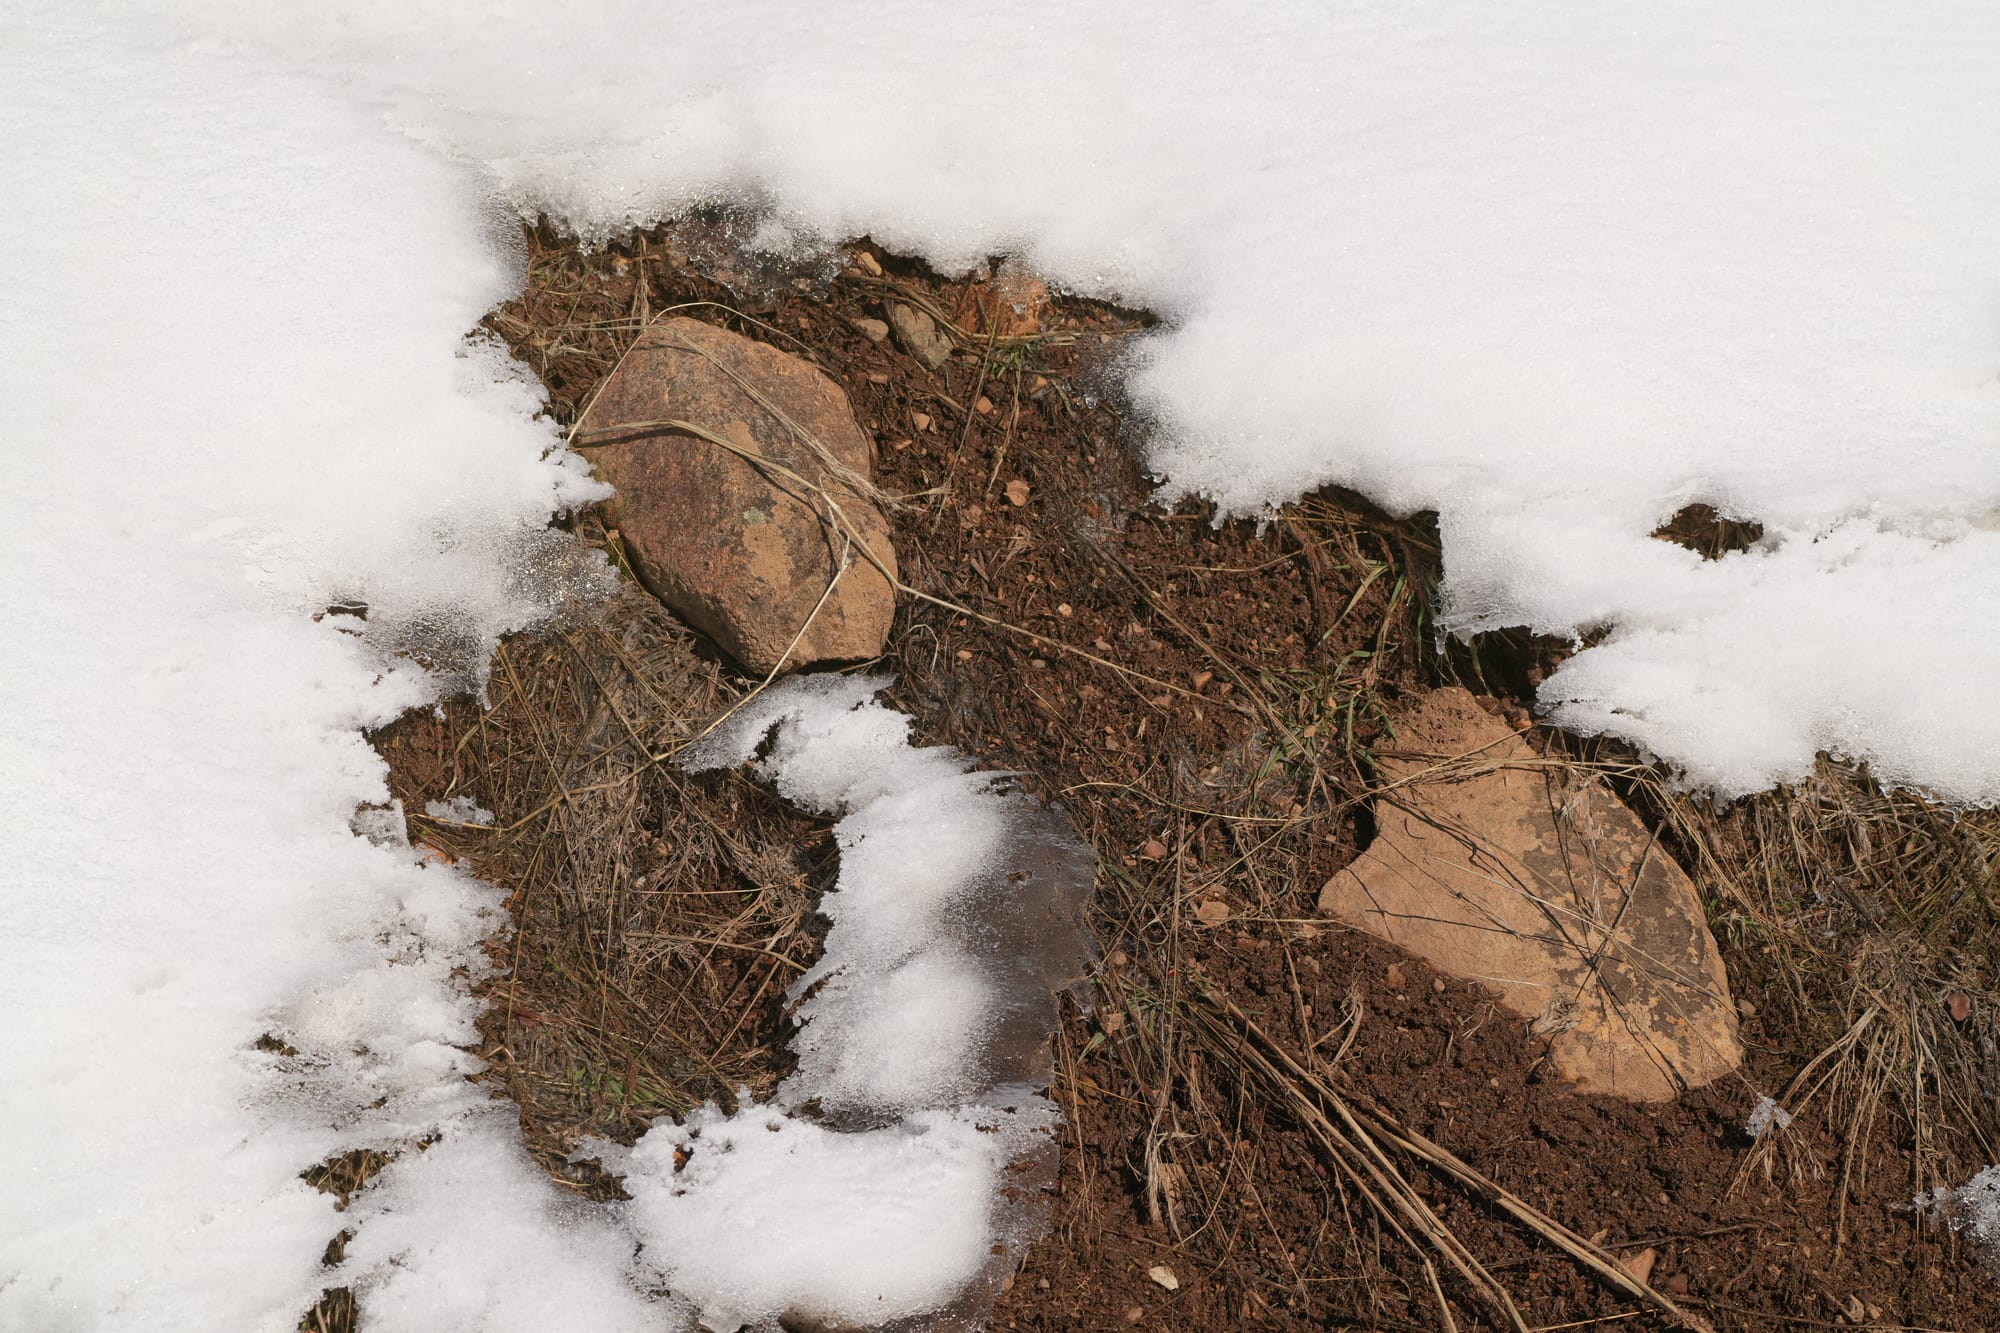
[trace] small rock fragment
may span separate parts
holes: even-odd
[[[1168,853],[1168,849],[1163,843],[1156,839],[1147,839],[1141,850],[1141,854],[1148,859],[1157,860],[1165,858]]]
[[[1401,991],[1406,985],[1406,975],[1400,963],[1391,963],[1385,970],[1384,977],[1385,983],[1393,989]]]
[[[879,262],[871,252],[863,249],[855,252],[854,259],[857,266],[870,276],[879,277],[883,276],[883,270]]]
[[[1005,491],[1008,501],[1016,507],[1022,507],[1027,504],[1030,496],[1030,488],[1028,483],[1023,480],[1018,479],[1008,482]]]
[[[929,431],[934,420],[930,415],[920,412],[912,412],[911,419],[914,428],[920,432]]]
[[[1620,1260],[1620,1264],[1635,1281],[1644,1284],[1648,1282],[1657,1259],[1657,1252],[1653,1247],[1648,1247],[1637,1254]]]
[[[890,333],[889,326],[883,321],[871,318],[856,318],[851,322],[854,328],[871,342],[879,344],[887,340]]]
[[[1178,1291],[1180,1284],[1178,1279],[1171,1269],[1163,1265],[1156,1265],[1148,1270],[1148,1277],[1158,1285],[1168,1291]]]
[[[994,410],[994,405],[988,396],[982,394],[977,397],[974,404],[975,411],[982,415],[990,415]]]
[[[1962,991],[1951,993],[1947,1002],[1950,1015],[1954,1022],[1961,1023],[1966,1022],[1972,1014],[1973,1003],[1969,995]]]
[[[1196,907],[1194,913],[1197,920],[1206,925],[1218,926],[1227,922],[1232,914],[1228,903],[1212,899],[1200,902]]]
[[[891,302],[887,308],[889,322],[899,341],[909,354],[928,369],[937,370],[947,361],[954,347],[950,338],[938,329],[935,323],[927,313],[900,302]]]

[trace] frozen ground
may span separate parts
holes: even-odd
[[[1451,624],[1607,632],[1543,687],[1560,720],[1630,737],[1725,794],[1792,777],[1827,748],[1955,800],[2000,800],[2000,634],[2000,95],[2000,10],[1981,4],[1265,6],[936,7],[874,5],[324,6],[12,5],[0,19],[6,620],[8,933],[0,979],[0,1328],[287,1328],[324,1283],[317,1257],[342,1222],[296,1173],[337,1150],[443,1136],[393,1169],[363,1212],[352,1262],[380,1275],[377,1328],[546,1328],[558,1308],[605,1330],[657,1324],[625,1278],[630,1245],[595,1219],[567,1213],[512,1143],[508,1114],[466,1089],[471,1010],[452,975],[498,921],[490,891],[349,829],[384,784],[359,731],[479,676],[488,645],[599,576],[538,533],[548,514],[596,492],[534,415],[536,392],[504,358],[461,337],[513,281],[509,218],[525,207],[601,232],[705,198],[760,199],[777,245],[863,232],[948,266],[1012,248],[1064,283],[1152,305],[1170,321],[1130,368],[1166,483],[1247,513],[1328,480],[1441,516]],[[1708,563],[1645,534],[1692,500],[1765,524],[1765,548]],[[428,674],[387,654],[414,645],[439,667]]]

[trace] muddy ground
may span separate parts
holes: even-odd
[[[1151,322],[1140,313],[1058,296],[1033,335],[1002,337],[954,279],[859,243],[848,260],[797,267],[742,257],[723,218],[670,225],[591,254],[545,227],[529,233],[530,289],[487,323],[547,384],[553,418],[569,425],[642,322],[673,309],[807,355],[845,386],[877,450],[876,481],[907,503],[892,517],[904,580],[952,606],[904,598],[883,667],[921,735],[1014,771],[1065,810],[1100,855],[1095,1012],[1072,1009],[1057,1041],[1055,1096],[1068,1116],[1054,1227],[998,1304],[998,1329],[1507,1328],[1506,1308],[1370,1202],[1315,1124],[1351,1105],[1418,1133],[1619,1260],[1652,1251],[1651,1285],[1684,1319],[1631,1297],[1423,1156],[1384,1144],[1385,1159],[1511,1299],[1525,1327],[2000,1329],[2000,1284],[1961,1238],[1906,1206],[1915,1194],[1995,1159],[1989,822],[1950,816],[1830,763],[1814,784],[1720,811],[1676,795],[1632,755],[1535,730],[1538,747],[1615,780],[1701,886],[1746,1019],[1743,1074],[1658,1108],[1574,1094],[1547,1070],[1537,1041],[1482,991],[1315,916],[1319,887],[1371,838],[1369,753],[1399,699],[1454,681],[1524,727],[1537,683],[1565,646],[1502,636],[1441,645],[1428,617],[1439,552],[1426,517],[1394,518],[1345,493],[1316,494],[1260,525],[1154,506],[1141,465],[1145,428],[1119,402],[1116,358]],[[754,683],[631,587],[594,617],[510,643],[496,665],[487,710],[465,699],[379,736],[405,807],[463,792],[498,814],[492,831],[412,818],[412,832],[509,889],[516,922],[484,1030],[492,1077],[522,1106],[526,1142],[569,1188],[602,1196],[616,1187],[562,1160],[583,1133],[635,1136],[656,1116],[771,1086],[785,1071],[782,989],[815,953],[814,898],[833,872],[826,830],[736,774],[691,779],[656,760]],[[924,302],[959,329],[959,352],[937,372],[862,331],[890,295]],[[1798,1122],[1759,1145],[1742,1128],[1759,1093],[1779,1094],[1803,1071]],[[1663,535],[1716,554],[1745,539],[1694,513]],[[617,537],[587,513],[575,530],[619,558]]]

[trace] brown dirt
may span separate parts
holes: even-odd
[[[1981,1039],[1991,1049],[1991,915],[1960,865],[1968,826],[1829,767],[1821,785],[1716,812],[1675,797],[1628,754],[1536,733],[1538,746],[1613,777],[1697,878],[1740,996],[1750,1001],[1744,1075],[1660,1109],[1577,1095],[1548,1073],[1536,1042],[1481,990],[1314,917],[1319,886],[1371,838],[1368,751],[1396,697],[1456,680],[1514,721],[1562,647],[1503,635],[1438,652],[1427,612],[1438,557],[1432,528],[1333,491],[1308,498],[1263,526],[1151,507],[1107,364],[1144,316],[1058,296],[1046,334],[1012,340],[961,329],[959,356],[937,373],[856,330],[892,294],[944,315],[979,308],[956,283],[869,248],[885,272],[801,273],[736,255],[725,218],[661,228],[591,256],[545,228],[530,233],[530,290],[488,322],[548,384],[554,418],[569,423],[642,321],[672,308],[802,352],[844,384],[877,450],[877,482],[911,501],[893,520],[905,581],[953,606],[904,598],[884,663],[921,734],[1019,772],[1066,811],[1100,855],[1098,1010],[1071,1014],[1057,1038],[1055,1095],[1068,1113],[1054,1234],[1034,1248],[992,1321],[1000,1329],[1441,1328],[1504,1327],[1463,1278],[1403,1242],[1303,1127],[1337,1095],[1381,1108],[1618,1257],[1654,1249],[1653,1286],[1720,1330],[1861,1325],[1969,1330],[2000,1327],[2000,1286],[1956,1237],[1900,1208],[1917,1192],[1993,1159],[1992,1099],[1974,1067]],[[512,890],[517,933],[485,1027],[493,1076],[521,1105],[528,1144],[560,1180],[599,1196],[612,1187],[560,1161],[581,1133],[638,1134],[653,1117],[776,1080],[787,1033],[776,995],[815,949],[810,903],[832,869],[825,831],[735,774],[692,780],[655,761],[751,683],[631,589],[596,622],[512,643],[495,670],[491,713],[462,702],[403,722],[379,739],[408,808],[462,789],[499,813],[500,833],[412,821],[413,831]],[[1396,1167],[1538,1327],[1671,1327],[1423,1161],[1389,1148]],[[1757,1091],[1777,1092],[1873,1003],[1880,1016],[1823,1068],[1843,1071],[1791,1130],[1754,1151],[1741,1129]],[[1332,1092],[1259,1077],[1221,1002],[1230,1001]],[[1944,984],[1978,997],[1970,1023],[1935,1018]],[[1863,848],[1833,826],[1850,815],[1896,832]],[[1953,1090],[1942,1113],[1912,1110],[1910,1088]],[[1721,551],[1744,540],[1733,531],[1667,534]],[[617,555],[616,540],[588,515],[577,530]],[[1919,1048],[1946,1072],[1906,1074]]]

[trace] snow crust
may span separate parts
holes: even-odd
[[[1081,916],[1092,879],[1091,857],[1060,820],[1007,786],[1008,775],[972,771],[970,760],[949,747],[912,747],[909,717],[872,700],[884,678],[822,675],[796,680],[763,692],[683,759],[693,771],[747,762],[769,734],[771,751],[755,765],[791,802],[825,813],[845,813],[834,831],[841,857],[838,882],[818,908],[831,923],[821,960],[791,986],[787,997],[797,1001],[799,1068],[783,1091],[790,1101],[815,1100],[828,1111],[878,1117],[959,1104],[996,1085],[1033,1083],[1043,1072],[1045,1040],[1055,1021],[1052,994],[1081,980],[1091,944]]]
[[[1689,782],[1733,795],[1803,776],[1820,748],[1868,760],[1879,776],[1968,802],[2000,800],[2000,713],[1981,701],[2000,659],[1988,612],[2000,591],[2000,195],[2000,8],[1974,1],[1729,4],[1181,4],[1167,14],[1120,5],[859,3],[652,7],[613,0],[552,9],[523,1],[450,8],[354,1],[300,14],[247,4],[201,5],[198,26],[325,72],[416,137],[481,164],[509,200],[599,235],[714,198],[763,205],[773,247],[863,233],[954,270],[1009,250],[1071,287],[1151,305],[1171,323],[1129,359],[1127,389],[1157,429],[1150,459],[1173,495],[1198,491],[1243,514],[1328,482],[1357,488],[1394,511],[1437,509],[1444,541],[1446,626],[1606,635],[1545,682],[1542,701],[1563,725],[1624,736],[1684,769]],[[1766,548],[1712,562],[1647,536],[1694,501],[1766,526]]]

